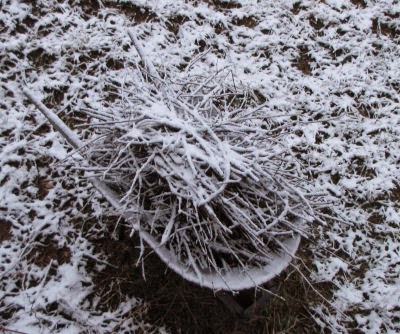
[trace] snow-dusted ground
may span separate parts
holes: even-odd
[[[124,332],[133,332],[137,327],[152,332],[152,327],[143,323],[135,309],[140,309],[141,300],[126,298],[115,308],[106,312],[100,308],[101,299],[95,297],[95,288],[87,261],[95,259],[98,272],[106,266],[107,256],[94,251],[88,236],[101,236],[103,227],[101,220],[107,208],[73,168],[75,164],[63,140],[45,124],[43,117],[22,97],[18,85],[27,85],[51,108],[75,126],[81,122],[76,112],[85,107],[99,108],[114,101],[115,87],[129,80],[129,66],[139,59],[130,44],[126,29],[131,29],[142,41],[149,56],[158,68],[166,68],[177,75],[203,73],[231,65],[237,78],[264,97],[266,117],[279,116],[292,133],[282,142],[307,167],[312,189],[326,191],[337,198],[336,208],[341,208],[344,222],[331,221],[328,225],[315,227],[312,245],[314,263],[309,278],[318,289],[318,282],[331,281],[334,287],[330,304],[311,305],[316,321],[331,332],[396,333],[400,332],[400,144],[400,5],[397,1],[339,0],[313,1],[171,1],[78,1],[62,2],[47,0],[39,2],[6,0],[0,3],[0,190],[0,325],[29,333]],[[51,250],[51,254],[43,256],[43,246]],[[203,60],[193,62],[200,54]]]

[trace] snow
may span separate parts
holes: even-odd
[[[73,117],[73,111],[88,107],[101,111],[103,103],[112,104],[109,81],[123,84],[131,79],[127,68],[139,59],[131,47],[127,30],[132,31],[143,42],[146,54],[158,68],[167,68],[180,77],[180,66],[200,53],[209,50],[205,57],[184,70],[194,74],[206,73],[231,64],[237,77],[251,89],[257,89],[266,99],[265,118],[285,115],[281,121],[290,124],[290,136],[283,138],[280,144],[292,151],[315,177],[308,187],[317,192],[328,190],[337,201],[332,206],[348,224],[333,222],[323,228],[314,228],[313,272],[310,276],[315,282],[328,281],[335,285],[331,305],[311,305],[317,323],[333,332],[347,333],[354,327],[366,333],[399,333],[400,212],[399,201],[400,169],[400,97],[398,80],[400,76],[399,18],[400,6],[396,1],[351,1],[301,1],[298,9],[294,10],[295,1],[259,2],[252,0],[241,1],[241,8],[223,9],[205,2],[155,0],[130,2],[145,6],[156,13],[156,19],[137,23],[125,14],[107,6],[113,1],[103,1],[105,8],[84,14],[82,4],[72,5],[51,0],[41,1],[40,6],[15,0],[2,2],[0,23],[0,224],[11,223],[11,239],[0,243],[0,314],[9,314],[10,318],[0,317],[0,325],[31,333],[77,333],[87,330],[101,333],[109,332],[121,321],[131,333],[141,322],[126,318],[127,310],[141,304],[140,300],[128,299],[115,310],[99,315],[95,305],[88,305],[87,296],[92,288],[84,254],[100,257],[88,245],[77,242],[81,237],[72,223],[71,214],[86,219],[79,204],[93,200],[93,215],[101,216],[107,210],[73,168],[76,164],[63,140],[53,130],[40,126],[46,122],[33,106],[27,104],[19,88],[21,84],[29,86],[35,96],[64,118]],[[72,256],[69,263],[39,266],[30,260],[29,253],[49,236],[68,248]],[[176,35],[165,24],[173,14],[187,15],[188,21],[180,26]],[[74,310],[74,321],[45,309],[55,299],[64,310]],[[37,185],[37,178],[49,179],[54,186],[43,198]],[[234,25],[234,19],[251,16],[256,18],[257,26]],[[122,60],[124,67],[107,68],[106,62],[111,59]],[[309,70],[301,69],[300,59],[307,59]],[[310,23],[318,19],[322,22],[322,30]],[[130,135],[135,138],[141,135],[136,129]],[[72,208],[62,206],[70,200]],[[25,279],[21,281],[19,272],[25,273]],[[300,46],[308,47],[305,56]],[[298,121],[290,122],[294,114]],[[387,27],[396,32],[392,36]],[[38,20],[30,23],[28,17]],[[43,47],[42,53],[33,53]],[[56,91],[58,98],[50,97]]]

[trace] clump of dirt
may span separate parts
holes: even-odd
[[[175,14],[177,15],[170,16],[167,21],[166,24],[167,29],[170,31],[175,35],[177,35],[179,31],[180,26],[189,21],[189,17],[179,14]]]
[[[253,28],[257,26],[258,24],[258,23],[257,19],[253,16],[244,16],[246,17],[239,18],[237,17],[233,18],[232,23],[235,25],[240,26],[244,26],[249,28]]]
[[[124,2],[104,1],[103,4],[108,8],[113,8],[117,9],[128,17],[132,19],[137,25],[144,22],[157,21],[157,14],[149,8],[144,6],[140,6],[130,2]]]
[[[37,193],[37,198],[41,200],[43,200],[48,194],[50,190],[54,188],[54,186],[53,182],[45,178],[42,178],[38,177],[37,180],[36,185],[38,190]]]
[[[59,247],[55,241],[51,237],[47,237],[45,240],[40,242],[32,251],[29,255],[29,261],[43,268],[47,266],[52,261],[57,261],[57,264],[60,265],[69,262],[71,257],[71,253],[69,248],[64,246],[65,247]]]
[[[27,55],[28,60],[37,68],[43,67],[44,68],[48,68],[57,60],[57,56],[48,53],[41,47],[39,47],[29,52]]]
[[[119,70],[125,67],[125,65],[123,61],[119,59],[112,58],[108,58],[110,59],[107,59],[106,64],[107,68],[111,70]]]
[[[65,95],[69,88],[65,86],[61,86],[57,88],[44,88],[44,90],[48,96],[48,97],[43,100],[43,103],[51,109],[54,109],[60,105],[64,99]]]
[[[390,200],[396,203],[400,204],[400,184],[396,183],[394,188],[392,190],[390,196]]]
[[[366,8],[367,4],[366,4],[365,0],[350,0],[352,4],[361,8]]]
[[[320,19],[313,16],[310,16],[308,20],[309,20],[309,23],[313,29],[317,31],[321,31],[325,26],[325,22]]]
[[[307,75],[311,75],[312,73],[312,69],[310,64],[313,60],[309,54],[309,50],[307,46],[302,45],[298,47],[299,55],[299,57],[297,58],[293,64],[293,66],[300,70],[303,74]]]
[[[307,8],[303,6],[303,4],[299,1],[294,3],[292,8],[291,11],[294,15],[296,15],[302,10],[306,9]]]
[[[205,0],[203,1],[211,5],[212,5],[217,9],[233,9],[242,8],[241,2],[233,0],[232,1],[224,0]]]
[[[379,35],[383,35],[393,39],[399,36],[400,32],[396,27],[380,21],[378,18],[374,18],[372,22],[372,32]]]
[[[2,219],[0,219],[0,243],[7,240],[10,240],[12,236],[11,233],[11,229],[12,225],[9,221]]]

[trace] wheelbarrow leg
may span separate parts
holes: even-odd
[[[220,291],[216,293],[216,297],[220,300],[227,309],[234,314],[238,315],[242,317],[250,317],[256,313],[261,312],[266,305],[269,300],[274,294],[271,290],[275,290],[273,285],[268,285],[268,290],[263,289],[249,291],[249,290],[240,292],[235,295],[237,296],[232,295],[232,293],[224,291]]]
[[[238,315],[242,315],[244,311],[244,309],[235,299],[230,292],[220,291],[216,293],[216,297],[220,300],[229,311],[233,313]]]

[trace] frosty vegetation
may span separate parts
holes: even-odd
[[[271,251],[278,251],[288,236],[304,233],[306,220],[311,237],[312,264],[303,275],[317,290],[322,282],[332,282],[331,301],[310,305],[315,322],[333,332],[395,333],[399,331],[399,198],[400,194],[399,111],[399,5],[394,1],[282,1],[278,3],[207,1],[124,1],[119,5],[112,1],[67,4],[49,0],[36,4],[11,0],[1,3],[0,79],[1,85],[0,221],[1,225],[0,264],[1,285],[0,304],[1,326],[28,332],[126,332],[158,330],[142,321],[141,300],[122,295],[117,306],[108,309],[93,280],[94,271],[103,271],[109,264],[106,254],[96,252],[91,242],[105,233],[102,221],[110,208],[97,197],[82,177],[82,170],[96,174],[122,195],[128,212],[133,203],[140,225],[168,250],[176,249],[179,260],[201,271],[210,267],[222,273],[237,263],[262,267]],[[83,169],[84,163],[46,123],[42,117],[19,92],[20,84],[26,85],[89,144],[80,153],[91,163]],[[126,31],[137,36],[159,76],[144,68]],[[310,220],[322,201],[331,205],[319,214],[341,213],[341,219],[327,219],[325,225]],[[56,250],[53,256],[37,255],[43,246]]]

